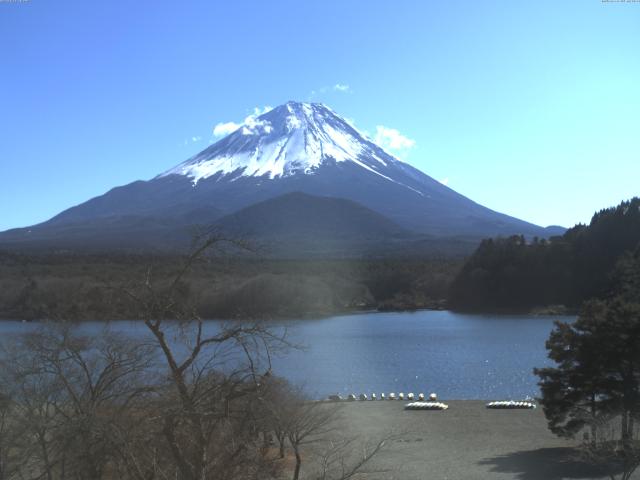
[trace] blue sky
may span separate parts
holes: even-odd
[[[593,212],[640,193],[640,3],[593,0],[533,1],[272,1],[218,2],[18,0],[0,3],[0,230],[37,223],[120,184],[153,177],[209,145],[218,123],[238,122],[256,109],[296,100],[322,101],[372,135],[386,131],[380,141],[394,141],[394,153],[459,192],[488,207],[543,225],[588,222]]]

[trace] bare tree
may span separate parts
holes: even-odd
[[[11,479],[81,480],[85,479],[178,480],[202,480],[273,479],[283,477],[285,449],[290,447],[296,458],[293,479],[300,479],[303,456],[312,455],[312,446],[325,446],[320,479],[347,479],[357,474],[382,447],[384,441],[356,456],[350,449],[357,443],[331,439],[337,412],[334,406],[307,400],[302,393],[271,374],[271,357],[277,350],[290,348],[284,329],[274,329],[261,322],[204,322],[190,304],[187,274],[197,261],[201,261],[208,250],[225,241],[219,237],[208,237],[188,258],[172,280],[156,280],[150,268],[141,284],[124,290],[138,305],[148,336],[134,340],[105,331],[95,336],[81,335],[76,325],[60,324],[49,326],[6,343],[0,362],[0,480]],[[279,458],[264,447],[272,433],[279,440]]]
[[[292,480],[303,478],[318,480],[347,480],[361,474],[379,473],[386,470],[374,469],[366,470],[372,459],[380,454],[383,450],[398,434],[390,433],[376,440],[363,442],[358,437],[345,437],[342,431],[341,408],[335,404],[331,403],[308,401],[298,392],[293,401],[286,402],[284,409],[288,420],[285,426],[287,437],[295,456],[295,464]],[[303,458],[305,455],[311,458],[309,472],[302,477],[301,471]]]
[[[261,390],[259,391],[260,427],[264,436],[265,446],[269,443],[269,438],[272,434],[278,445],[278,455],[280,459],[284,459],[288,432],[290,408],[292,403],[292,395],[294,390],[286,380],[278,377],[268,377],[263,381]]]
[[[10,443],[7,439],[7,428],[11,402],[8,396],[0,391],[0,480],[7,478],[6,473],[6,466],[8,462],[6,458]]]
[[[0,388],[0,480],[4,480],[12,478],[15,472],[19,470],[23,456],[19,454],[22,448],[19,430],[15,428],[14,413],[14,405],[13,400],[5,389],[7,388],[7,384],[2,381],[2,388]]]
[[[152,272],[148,272],[142,288],[127,290],[128,294],[139,306],[145,324],[160,349],[167,370],[172,392],[162,411],[162,434],[181,478],[185,480],[203,480],[209,478],[246,478],[257,473],[249,470],[255,467],[260,449],[253,418],[248,409],[253,403],[247,400],[258,393],[263,378],[270,376],[272,351],[286,344],[283,335],[276,335],[260,322],[246,323],[231,322],[207,326],[189,303],[185,278],[195,262],[200,261],[209,250],[227,241],[221,237],[213,236],[205,239],[187,258],[183,266],[168,287],[161,289],[155,287]]]
[[[319,455],[319,471],[313,480],[347,480],[359,475],[370,475],[376,473],[383,473],[389,471],[385,469],[369,469],[367,468],[373,459],[381,453],[392,440],[398,437],[398,434],[391,433],[373,442],[359,442],[356,437],[338,439],[329,441],[326,448]]]
[[[272,377],[264,382],[259,393],[259,399],[262,410],[260,427],[265,434],[272,435],[277,442],[279,458],[285,458],[285,450],[290,447],[295,457],[294,478],[307,478],[317,480],[346,480],[360,474],[380,473],[384,470],[368,469],[371,460],[381,452],[397,435],[391,433],[371,442],[363,442],[358,438],[345,437],[341,431],[341,410],[339,405],[310,401],[300,389],[290,385],[284,378]],[[301,472],[304,458],[309,458],[309,466],[306,473]]]
[[[148,394],[151,390],[142,379],[148,372],[153,357],[151,349],[112,334],[104,334],[94,338],[77,335],[66,325],[58,325],[23,336],[5,351],[2,367],[6,377],[13,386],[13,428],[22,435],[23,466],[36,478],[91,478],[95,479],[106,478],[118,454],[118,436],[114,433],[124,425],[132,425],[131,407],[135,402]]]
[[[320,402],[311,402],[303,400],[299,395],[295,402],[292,402],[288,414],[288,420],[285,428],[287,433],[287,437],[293,450],[295,457],[295,466],[293,474],[293,480],[299,479],[302,462],[302,452],[304,447],[319,442],[326,441],[327,437],[335,428],[335,422],[338,410],[334,405],[324,404]]]

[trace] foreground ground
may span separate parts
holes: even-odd
[[[447,411],[404,411],[404,402],[397,401],[344,403],[341,427],[342,433],[365,438],[381,437],[390,431],[403,432],[400,437],[392,441],[387,449],[377,456],[370,468],[388,471],[369,475],[365,478],[388,479],[421,479],[446,480],[489,479],[550,480],[604,478],[591,466],[580,460],[575,449],[577,442],[560,439],[549,433],[542,410],[487,410],[482,401],[450,401]]]

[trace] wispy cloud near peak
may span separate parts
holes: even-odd
[[[407,153],[408,150],[416,146],[416,142],[415,141],[402,134],[396,129],[387,127],[379,124],[376,128],[376,132],[373,139],[376,144],[385,149],[391,151],[398,156],[402,156]]]
[[[256,119],[257,117],[270,111],[274,107],[268,106],[261,107],[254,107],[253,113],[247,116],[242,123],[237,123],[232,121],[226,122],[221,122],[215,125],[212,132],[213,136],[217,138],[225,136],[244,126],[253,127],[257,124]]]

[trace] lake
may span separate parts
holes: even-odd
[[[352,314],[319,319],[286,322],[290,340],[307,347],[304,351],[294,350],[274,360],[274,373],[303,386],[307,392],[318,399],[331,394],[409,392],[437,393],[441,399],[504,399],[538,395],[537,379],[532,372],[532,368],[550,365],[544,345],[555,320],[572,321],[574,317],[546,317],[519,315],[494,315],[462,314],[445,311],[420,311],[416,312]],[[134,336],[146,334],[145,326],[138,322],[112,322],[110,327]],[[0,333],[4,337],[34,328],[36,323],[0,322]],[[88,322],[81,325],[82,331],[99,334],[105,323]],[[211,327],[218,323],[211,320]]]

